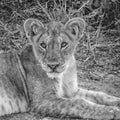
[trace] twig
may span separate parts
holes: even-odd
[[[69,15],[72,16],[76,13],[80,11],[84,6],[85,8],[85,5],[89,3],[89,0],[87,2],[82,5],[79,9],[71,14]]]
[[[43,11],[47,16],[49,19],[50,20],[52,21],[52,19],[48,13],[45,9],[39,2],[38,0],[36,0],[36,1],[38,5]]]

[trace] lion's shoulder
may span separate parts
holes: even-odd
[[[8,51],[10,52],[4,52],[0,54],[0,81],[3,85],[4,86],[8,84],[8,89],[15,90],[12,93],[16,91],[16,93],[23,95],[26,93],[24,93],[23,84],[23,79],[22,81],[23,77],[21,76],[23,76],[21,72],[20,63],[19,54],[18,56],[17,52],[13,51]]]
[[[27,107],[27,101],[26,97],[25,84],[23,79],[24,79],[20,69],[19,57],[18,57],[16,52],[14,51],[10,51],[8,52],[4,52],[0,54],[0,115],[8,114],[16,112],[21,112],[26,111]]]

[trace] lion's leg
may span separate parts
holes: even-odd
[[[97,104],[105,105],[110,106],[115,106],[120,107],[120,98],[118,97],[114,97],[116,96],[109,95],[103,92],[99,92],[90,90],[86,90],[81,88],[80,87],[77,94],[81,97],[80,98],[82,97],[86,99],[87,100],[89,100]]]
[[[120,118],[119,113],[120,115],[120,110],[116,107],[109,106],[99,105],[96,104],[91,102],[91,103],[85,99],[75,99],[77,98],[69,99],[56,99],[58,98],[51,100],[47,100],[49,99],[42,101],[44,102],[40,104],[42,105],[37,105],[34,112],[40,114],[45,115],[43,116],[49,115],[54,117],[65,118],[63,117],[78,118],[76,119],[83,118],[89,118],[99,120],[107,120]]]
[[[0,120],[37,120],[47,115],[48,116],[61,118],[62,120],[62,117],[68,117],[73,118],[73,117],[78,119],[79,118],[89,118],[97,120],[108,120],[112,119],[116,120],[120,119],[120,111],[117,107],[113,106],[113,107],[111,106],[99,105],[95,103],[89,101],[85,99],[79,99],[75,98],[71,99],[61,99],[56,98],[54,99],[45,99],[44,98],[43,103],[36,105],[36,107],[29,113],[25,113],[11,114],[6,116],[0,117]]]

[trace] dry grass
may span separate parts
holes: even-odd
[[[53,20],[60,21],[64,23],[69,19],[75,17],[81,17],[85,20],[86,24],[86,29],[85,29],[83,38],[79,40],[79,44],[77,48],[76,54],[76,58],[78,62],[78,74],[80,81],[80,86],[90,89],[102,90],[120,97],[120,94],[120,50],[120,4],[119,0],[101,0],[100,4],[98,0],[25,0],[27,1],[21,0],[1,0],[0,3],[0,50],[8,51],[9,50],[14,49],[18,51],[26,44],[29,43],[27,39],[24,32],[23,27],[24,20],[30,17],[36,18],[43,22],[44,24],[49,22]]]

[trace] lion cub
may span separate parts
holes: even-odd
[[[2,120],[19,120],[17,119],[24,120],[37,120],[41,118],[40,116],[47,116],[60,117],[83,118],[102,119],[106,120],[111,119],[120,119],[120,110],[119,108],[120,98],[108,95],[108,94],[100,92],[90,91],[83,89],[78,87],[78,80],[77,75],[76,62],[74,54],[78,41],[82,36],[84,31],[85,25],[85,21],[81,18],[77,17],[69,20],[65,25],[60,22],[52,21],[51,23],[44,25],[37,19],[29,18],[24,23],[24,28],[26,35],[29,40],[30,44],[25,47],[20,54],[12,53],[1,55],[0,59],[1,59],[0,65],[1,67],[0,81],[1,83],[0,90],[1,88],[0,95],[0,111],[1,109],[0,115],[9,115],[1,117]],[[5,86],[9,87],[7,92],[7,90]],[[19,114],[13,114],[17,112]],[[14,62],[11,60],[14,59]],[[9,67],[6,66],[9,65]]]

